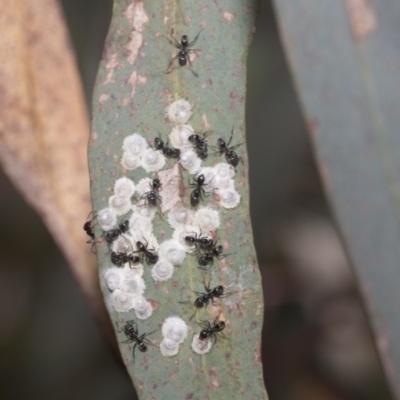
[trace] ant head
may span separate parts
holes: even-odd
[[[199,297],[195,300],[194,304],[196,308],[202,308],[204,306],[204,302],[202,298],[203,297]]]
[[[217,141],[218,146],[220,147],[224,147],[226,143],[225,142],[222,138],[219,138]]]
[[[142,342],[138,344],[138,347],[139,351],[144,352],[148,351],[147,350],[147,345]]]
[[[214,250],[214,254],[218,255],[222,254],[223,249],[222,245],[217,245],[219,246],[216,246]]]
[[[151,264],[155,264],[157,263],[159,258],[157,254],[155,253],[148,252],[147,257],[148,262]]]
[[[127,323],[124,327],[124,332],[127,336],[128,335],[133,332],[134,332],[134,328],[132,324],[131,323]]]
[[[196,143],[198,141],[199,137],[199,135],[197,134],[193,134],[189,136],[188,139],[191,143]]]
[[[182,35],[181,40],[181,45],[185,46],[188,45],[188,36],[186,35]]]
[[[139,263],[140,259],[140,257],[134,255],[130,255],[129,258],[130,262],[133,263]]]
[[[195,239],[193,236],[186,236],[185,239],[186,242],[192,245],[194,244],[196,240]]]
[[[154,178],[156,179],[153,179],[152,184],[152,188],[155,189],[159,189],[161,187],[161,183],[159,179],[158,178]]]
[[[210,334],[209,329],[204,329],[200,332],[199,337],[199,339],[202,340],[204,340],[210,336]]]
[[[154,145],[155,149],[159,150],[163,148],[164,144],[163,140],[161,138],[157,137],[154,140]]]
[[[224,293],[224,289],[222,285],[217,286],[214,290],[215,294],[219,295],[219,296],[223,294]]]
[[[223,321],[218,321],[215,326],[216,329],[219,330],[223,330],[225,327],[225,322]]]
[[[144,244],[140,241],[137,241],[136,244],[137,249],[140,251],[141,251],[145,248]]]
[[[120,228],[123,233],[126,233],[129,229],[129,220],[126,220],[120,224]]]
[[[208,247],[212,245],[213,243],[213,239],[210,239],[206,237],[202,237],[204,238],[200,238],[200,240],[199,240],[201,245]]]
[[[83,227],[85,231],[89,229],[91,229],[91,221],[87,221],[87,223],[86,221]]]
[[[198,185],[203,185],[205,181],[205,177],[204,174],[201,174],[197,177],[196,181]]]
[[[105,239],[108,244],[110,244],[115,240],[117,236],[114,231],[109,231],[105,233]]]

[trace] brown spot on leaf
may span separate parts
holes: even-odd
[[[159,307],[159,303],[153,300],[149,299],[148,300],[148,301],[150,304],[153,311],[157,310]]]
[[[102,105],[103,104],[111,97],[107,94],[101,94],[99,97],[99,101]]]
[[[234,18],[234,14],[231,13],[225,10],[223,10],[222,13],[223,18],[230,23],[233,19]]]
[[[201,118],[204,126],[206,130],[210,129],[210,124],[209,126],[208,120],[206,114],[202,114]]]
[[[103,83],[103,85],[114,82],[113,75],[114,75],[114,71],[119,65],[118,58],[117,60],[118,55],[116,53],[111,55],[106,64],[104,68],[108,70],[108,72],[107,76]]]

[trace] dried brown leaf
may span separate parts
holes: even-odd
[[[7,174],[26,199],[41,216],[69,263],[98,321],[106,329],[110,323],[100,296],[94,258],[85,242],[88,238],[81,227],[91,208],[87,159],[87,145],[89,130],[88,118],[73,54],[69,42],[57,0],[8,0],[3,2],[0,17],[2,32],[0,39],[0,153],[0,160]]]

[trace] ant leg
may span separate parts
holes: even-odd
[[[194,317],[195,317],[197,309],[196,311],[195,309],[195,311],[189,319],[190,322]]]
[[[220,304],[219,303],[214,300],[216,299],[212,299],[212,304],[215,306],[219,306]],[[220,296],[219,296],[220,298],[222,297]]]
[[[88,242],[92,244],[91,248],[91,252],[94,254],[97,254],[97,250],[95,246],[96,245],[96,241],[89,241],[91,242]]]
[[[176,60],[179,56],[179,52],[175,57],[171,58],[170,62],[168,64],[167,70],[166,74],[168,74],[172,72],[174,70],[180,67],[176,66],[172,67],[174,60]]]
[[[173,40],[172,42],[167,36],[163,35],[166,40],[173,46],[180,50],[181,50],[181,46],[182,47],[178,40],[170,33],[170,35]]]
[[[158,330],[154,330],[154,331],[147,333],[142,334],[138,339],[143,342],[149,345],[152,345],[153,347],[153,343],[148,339],[146,337],[151,335],[155,333]]]
[[[187,304],[191,306],[193,305],[193,302],[186,300],[188,301],[178,301],[178,303],[183,304]]]
[[[201,29],[196,36],[194,40],[187,45],[187,47],[192,47],[196,42],[199,36],[203,29]]]
[[[218,332],[216,333],[225,339],[230,340],[223,332]]]
[[[228,148],[232,140],[234,131],[234,126],[233,126],[229,140],[227,144],[227,146]]]
[[[93,213],[93,218],[92,219],[96,218],[95,217],[95,212],[92,210],[87,217],[86,220],[89,220],[89,218]]]
[[[191,68],[192,64],[189,56],[188,54],[186,58],[188,60],[189,66],[187,64],[186,68],[188,68],[192,73],[195,77],[199,77],[199,75]]]
[[[240,146],[244,144],[244,142],[240,143],[236,145],[229,147],[230,152],[231,151],[236,149]]]
[[[129,343],[133,342],[133,339],[128,339],[126,340],[125,340],[119,343]]]
[[[136,342],[132,349],[132,355],[133,363],[135,363],[135,350],[137,346],[137,344]]]
[[[203,346],[202,345],[201,350],[204,350],[207,346],[210,339],[208,338],[203,342],[205,342]]]
[[[211,328],[211,326],[210,322],[206,320],[203,320],[199,322],[198,325],[203,328],[206,329]]]

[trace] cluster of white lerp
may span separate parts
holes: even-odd
[[[195,133],[193,127],[187,123],[192,114],[192,106],[188,101],[181,99],[171,103],[166,110],[166,116],[174,126],[169,136],[171,144],[176,148],[180,149],[181,152],[179,161],[182,166],[189,174],[198,176],[202,174],[206,177],[204,189],[208,192],[216,192],[217,198],[220,206],[229,209],[235,208],[240,203],[240,195],[235,188],[233,177],[235,172],[233,167],[226,163],[220,163],[213,167],[203,167],[202,160],[195,151],[192,144],[188,138]]]
[[[169,212],[168,219],[169,224],[174,230],[172,237],[181,247],[187,253],[192,253],[196,247],[187,242],[185,238],[189,236],[194,237],[202,235],[211,238],[210,234],[219,228],[221,222],[219,212],[209,207],[201,207],[195,212],[191,210],[184,208],[182,204],[178,204]]]
[[[149,207],[146,203],[146,194],[152,190],[152,181],[149,177],[141,180],[136,184],[125,176],[116,181],[113,195],[109,197],[109,207],[98,211],[98,223],[105,232],[117,228],[117,218],[132,211],[129,221],[129,231],[119,235],[112,245],[113,252],[131,255],[138,251],[137,242],[141,242],[154,251],[158,252],[159,259],[150,272],[155,281],[166,281],[172,277],[175,266],[182,264],[187,254],[193,252],[196,248],[186,240],[186,236],[213,238],[212,234],[220,227],[220,216],[218,211],[208,207],[203,207],[195,211],[186,208],[181,204],[176,205],[168,214],[168,221],[174,231],[171,239],[166,240],[159,246],[153,232],[153,222],[156,211],[155,207]],[[171,103],[166,112],[166,116],[174,125],[169,137],[172,146],[181,150],[180,163],[188,173],[197,177],[203,173],[205,180],[204,191],[215,193],[220,206],[229,209],[236,207],[240,201],[240,195],[236,190],[233,178],[235,174],[234,168],[226,163],[220,163],[212,167],[203,167],[201,159],[197,155],[188,138],[196,132],[187,123],[192,114],[192,106],[188,101],[180,99]],[[126,312],[133,309],[139,319],[149,318],[152,313],[152,306],[143,296],[145,285],[142,264],[132,264],[128,262],[122,267],[112,266],[104,274],[105,284],[111,292],[110,299],[113,308],[118,312]],[[157,172],[164,167],[166,160],[163,152],[151,148],[145,138],[135,132],[123,140],[123,155],[121,163],[126,170],[133,170],[140,166],[148,172]],[[178,317],[170,317],[165,320],[162,328],[163,340],[159,346],[164,357],[178,354],[179,344],[183,342],[187,336],[188,328],[185,322]],[[212,345],[211,341],[200,341],[198,335],[194,335],[192,347],[196,353],[203,354],[209,351]],[[135,192],[139,201],[137,205],[132,204],[131,199]]]
[[[98,218],[99,224],[103,230],[108,231],[115,228],[117,223],[117,216],[126,214],[130,211],[133,211],[129,219],[129,231],[118,237],[112,244],[112,251],[118,253],[132,254],[138,250],[136,244],[138,241],[145,242],[149,248],[158,249],[158,244],[153,234],[153,220],[155,216],[155,210],[145,204],[144,199],[145,194],[151,190],[151,181],[148,177],[143,179],[136,184],[130,179],[123,177],[116,181],[114,187],[114,194],[109,197],[109,207],[98,211]],[[143,268],[142,264],[133,264],[126,262],[123,268],[114,266],[105,271],[104,278],[106,285],[111,292],[110,301],[114,309],[119,312],[126,312],[134,308],[136,314],[139,319],[147,319],[152,313],[152,309],[151,305],[143,296],[145,285],[142,277],[143,273]],[[131,198],[136,191],[140,199],[138,205],[131,204]]]
[[[151,305],[143,296],[146,285],[142,277],[143,272],[143,268],[140,264],[135,266],[133,269],[128,266],[124,266],[123,268],[114,267],[108,268],[104,275],[104,280],[106,285],[111,292],[110,301],[114,309],[118,312],[126,312],[134,308],[136,315],[139,319],[148,319],[152,313],[152,309]]]
[[[186,338],[188,334],[188,327],[186,323],[180,318],[176,316],[172,316],[165,319],[164,324],[163,322],[161,333],[162,331],[163,339],[160,344],[160,348],[162,355],[167,357],[171,357],[177,354],[179,350],[179,344],[183,343]]]
[[[151,272],[152,276],[155,281],[165,281],[171,278],[174,270],[174,266],[182,264],[186,256],[186,253],[192,253],[196,248],[185,240],[187,236],[195,237],[201,235],[211,237],[209,234],[216,231],[220,225],[220,216],[218,211],[208,207],[199,208],[196,212],[186,208],[180,203],[168,213],[168,221],[170,225],[174,230],[172,238],[165,241],[160,245],[158,254],[160,259],[153,267]]]
[[[126,137],[123,142],[123,155],[121,161],[123,167],[128,170],[134,170],[140,166],[147,172],[156,172],[161,170],[165,165],[166,159],[162,151],[153,149],[154,148],[149,147],[147,140],[138,133],[135,133]]]

